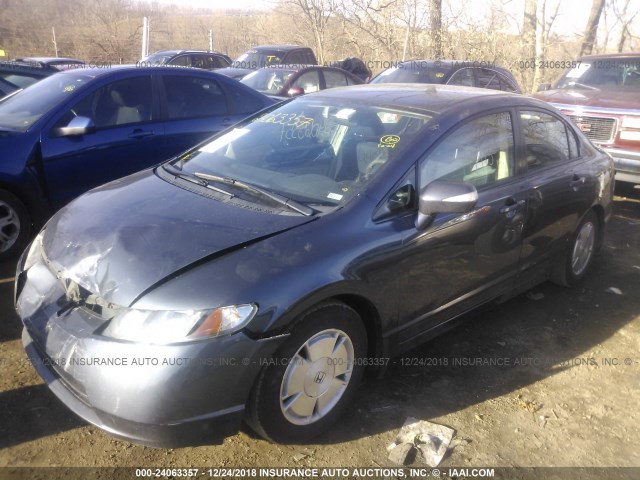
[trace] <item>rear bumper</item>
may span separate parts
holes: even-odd
[[[616,180],[625,182],[640,183],[640,151],[627,150],[611,148],[604,148],[613,158],[616,172]]]

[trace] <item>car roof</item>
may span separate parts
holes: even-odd
[[[42,74],[43,77],[60,71],[56,69],[40,63],[14,60],[8,60],[6,61],[0,61],[0,69],[4,71],[27,72],[37,74]]]
[[[439,114],[457,108],[467,109],[471,100],[475,100],[479,104],[487,107],[506,108],[515,105],[536,106],[551,110],[548,103],[522,95],[495,90],[479,88],[435,84],[394,83],[390,84],[367,84],[327,89],[304,96],[303,99],[312,100],[329,99],[341,101],[367,104],[405,110],[417,111],[430,114]]]
[[[254,47],[248,50],[271,50],[288,51],[296,49],[309,48],[303,46],[283,44],[276,44],[272,45],[262,45]]]
[[[416,66],[435,66],[439,65],[446,66],[452,66],[456,64],[462,64],[466,62],[462,61],[449,59],[447,60],[422,59],[412,59],[410,60],[403,61],[399,63],[403,65],[412,64]],[[467,62],[465,63],[471,64],[471,62]]]
[[[628,53],[604,53],[593,55],[584,55],[578,58],[579,61],[585,62],[591,60],[613,60],[636,59],[640,59],[640,53],[638,52],[635,53],[632,52]]]
[[[602,54],[598,54],[581,56],[578,60],[584,61],[588,60],[605,59],[621,59],[636,58],[640,58],[640,52],[630,52],[628,53],[624,53]]]
[[[84,64],[85,62],[79,59],[74,58],[58,57],[24,57],[16,59],[16,61],[29,62],[34,62],[44,64],[46,65],[60,63],[79,63]]]
[[[192,49],[183,49],[179,50],[178,49],[174,50],[164,50],[156,51],[150,55],[163,54],[170,54],[174,55],[186,53],[197,53],[210,54],[225,55],[218,51],[212,51]]]
[[[414,59],[416,60],[409,60],[401,62],[399,65],[408,66],[414,69],[438,67],[446,67],[450,68],[457,67],[463,68],[466,67],[485,68],[494,69],[511,73],[508,69],[496,65],[491,62],[485,61],[452,60]]]
[[[299,72],[306,69],[312,69],[327,70],[338,71],[346,73],[351,74],[348,70],[338,67],[326,65],[300,64],[272,64],[260,68],[257,70],[280,70],[294,72]]]
[[[208,70],[201,69],[185,66],[167,66],[163,65],[155,66],[136,66],[136,64],[124,64],[122,65],[116,64],[114,65],[109,65],[108,68],[87,68],[62,71],[56,75],[84,75],[90,77],[96,78],[108,75],[115,72],[145,72],[172,73],[179,71],[188,72],[199,75],[214,75],[220,77],[229,78]]]
[[[257,70],[281,70],[294,72],[298,72],[304,69],[311,68],[324,68],[318,65],[296,64],[272,64],[274,65],[269,65],[262,67]]]

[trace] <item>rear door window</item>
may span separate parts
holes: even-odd
[[[501,90],[512,93],[517,93],[518,89],[512,80],[511,80],[506,76],[500,73],[498,75],[500,82],[501,86]]]
[[[228,108],[224,92],[216,81],[207,78],[171,75],[164,75],[163,79],[165,91],[167,116],[169,120],[220,115],[228,114]]]
[[[170,61],[171,66],[172,65],[185,66],[191,66],[192,64],[192,60],[190,56],[188,55],[179,55]]]
[[[523,129],[525,140],[527,163],[529,170],[534,170],[545,166],[567,161],[571,156],[571,150],[569,144],[569,133],[565,124],[560,119],[548,114],[537,111],[520,111],[520,119]]]
[[[289,53],[285,58],[285,63],[288,64],[301,65],[305,64],[305,61],[303,53],[298,51],[296,51]]]
[[[470,68],[462,68],[453,74],[447,83],[447,84],[474,87],[473,70]]]
[[[312,70],[301,75],[293,84],[294,87],[299,87],[303,89],[305,93],[310,93],[318,91],[320,88],[320,83],[319,74],[317,70]]]
[[[498,72],[490,69],[480,68],[476,70],[476,77],[477,87],[482,88],[486,88],[490,89],[501,90],[500,78]]]
[[[324,70],[323,72],[325,81],[325,85],[327,89],[337,87],[346,86],[348,85],[346,75],[340,72],[333,71],[329,70]]]

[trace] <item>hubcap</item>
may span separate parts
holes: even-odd
[[[7,203],[0,201],[0,252],[5,252],[15,244],[20,232],[20,222],[17,214],[13,208]]]
[[[283,378],[280,391],[280,402],[281,410],[287,420],[295,425],[304,425],[312,423],[322,418],[332,410],[341,398],[349,383],[353,369],[354,351],[353,345],[349,337],[343,331],[332,329],[319,332],[311,337],[297,352],[290,361]]]
[[[593,222],[586,222],[581,228],[576,238],[574,245],[572,256],[572,261],[571,268],[574,275],[579,275],[583,273],[589,264],[595,247],[595,228]]]

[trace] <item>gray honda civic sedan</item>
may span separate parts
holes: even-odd
[[[549,279],[564,285],[578,284],[589,272],[611,213],[614,170],[610,156],[592,145],[568,119],[542,101],[490,90],[448,86],[380,84],[333,89],[295,99],[259,113],[164,164],[96,188],[67,205],[49,221],[19,260],[15,286],[16,309],[24,324],[23,339],[28,356],[53,393],[80,417],[119,437],[148,445],[169,446],[216,442],[237,430],[243,419],[262,436],[277,442],[302,442],[329,429],[346,408],[366,370],[435,336],[466,312],[491,302],[500,302]]]

